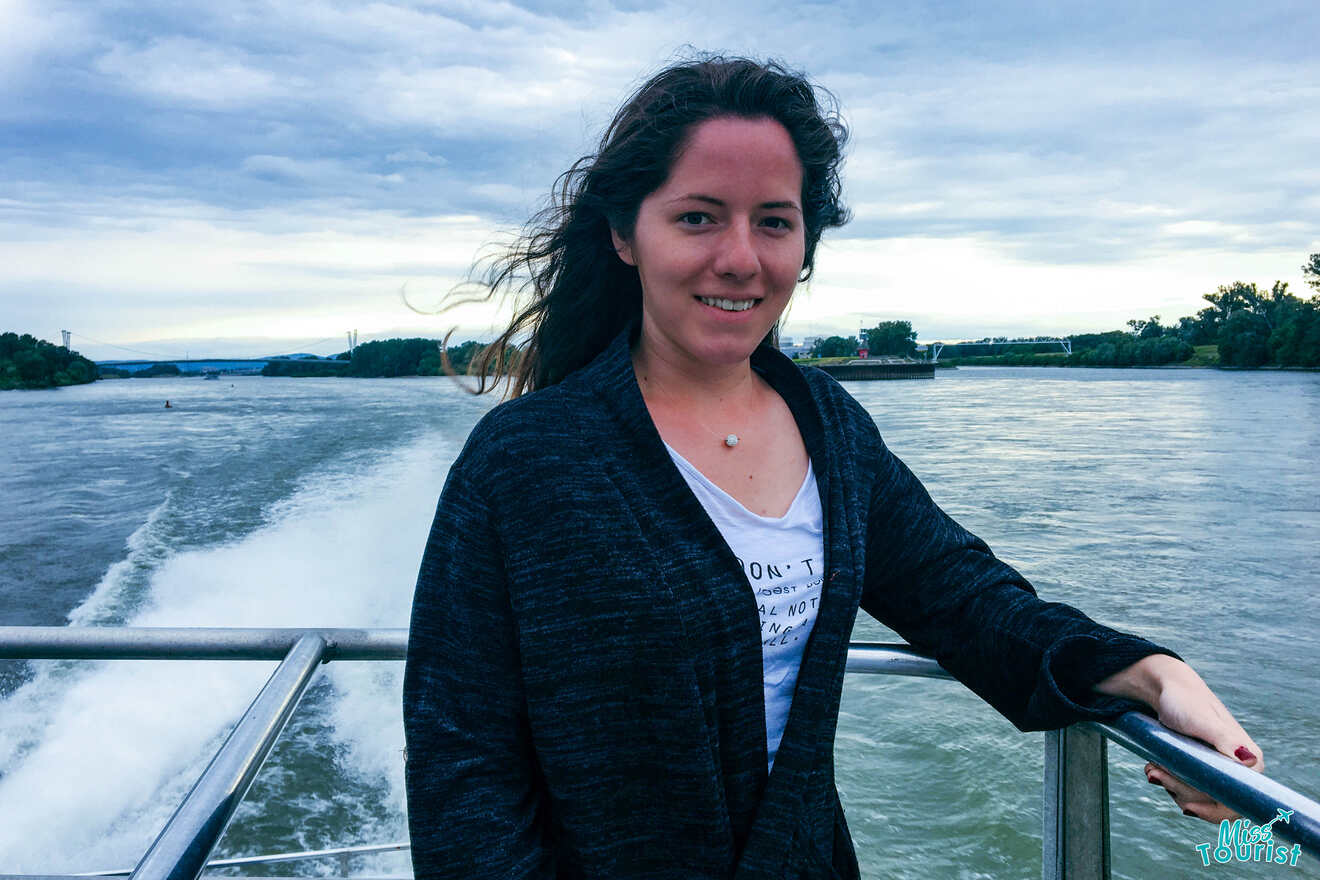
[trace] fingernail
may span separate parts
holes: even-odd
[[[1189,810],[1183,809],[1183,815],[1191,817],[1195,817],[1195,813]]]
[[[1150,776],[1147,776],[1147,780],[1148,784],[1157,785],[1161,784],[1157,780]]]
[[[1256,757],[1246,746],[1240,746],[1235,750],[1234,754],[1238,759],[1244,763],[1250,764],[1255,763]]]

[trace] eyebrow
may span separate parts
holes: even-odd
[[[725,207],[725,202],[715,197],[696,193],[692,193],[672,199],[669,204],[684,201],[698,201],[721,207]],[[794,201],[772,201],[759,204],[760,209],[777,210],[787,209],[801,212],[800,208]]]

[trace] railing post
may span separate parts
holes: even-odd
[[[324,656],[327,645],[319,635],[309,634],[300,637],[260,692],[131,875],[131,880],[196,880],[206,868],[207,860],[264,760],[292,714]]]
[[[1098,733],[1078,726],[1046,732],[1043,792],[1043,880],[1110,880],[1110,863],[1107,756],[1106,739]]]

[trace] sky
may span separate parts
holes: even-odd
[[[850,334],[884,320],[910,320],[923,341],[1109,330],[1157,313],[1168,322],[1204,306],[1200,296],[1232,281],[1288,282],[1293,293],[1309,295],[1299,267],[1320,245],[1320,14],[1312,0],[1117,2],[795,2],[649,3],[601,0],[382,2],[129,2],[0,0],[0,327],[58,342],[60,329],[73,332],[73,347],[92,357],[260,356],[295,351],[342,352],[350,328],[363,340],[400,335],[490,339],[508,306],[470,306],[436,315],[438,305],[479,255],[507,240],[547,198],[556,176],[587,152],[627,93],[666,63],[700,49],[781,59],[836,95],[851,133],[843,193],[855,219],[823,240],[813,281],[800,287],[785,319],[784,336]]]

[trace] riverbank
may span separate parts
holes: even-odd
[[[1180,363],[1164,364],[1101,365],[1091,364],[995,362],[991,359],[984,359],[983,363],[970,363],[966,360],[956,363],[939,362],[936,366],[940,368],[955,369],[962,367],[1001,367],[1005,366],[1022,367],[1067,368],[1089,370],[1110,369],[1164,370],[1208,370],[1228,372],[1257,373],[1267,372],[1295,373],[1320,373],[1320,367],[1267,365],[1258,367],[1244,367],[1213,364]]]
[[[1221,364],[1217,345],[1192,346],[1193,355],[1183,360],[1161,363],[1126,362],[1116,358],[1112,360],[1095,357],[1092,349],[1070,353],[1064,352],[1011,352],[1006,354],[943,358],[933,364],[936,369],[955,369],[959,367],[1042,367],[1059,368],[1188,370],[1211,369],[1238,372],[1320,372],[1320,366],[1298,366],[1271,364],[1254,367],[1233,366]],[[836,374],[841,366],[861,362],[853,357],[795,359],[796,363],[805,366],[816,366]]]
[[[1196,346],[1183,344],[1179,346],[1131,345],[1117,346],[1110,343],[1094,347],[1075,349],[1071,351],[1037,351],[1020,349],[999,354],[944,358],[940,363],[952,366],[1021,366],[1121,368],[1142,367],[1208,368],[1220,365],[1218,346],[1213,344]]]
[[[39,390],[91,383],[97,378],[96,364],[64,346],[58,346],[27,334],[19,335],[12,332],[0,333],[0,390]]]
[[[819,367],[837,380],[860,380],[864,381],[887,380],[927,379],[935,378],[936,365],[928,361],[918,361],[891,359],[858,359],[842,363],[823,365]]]

